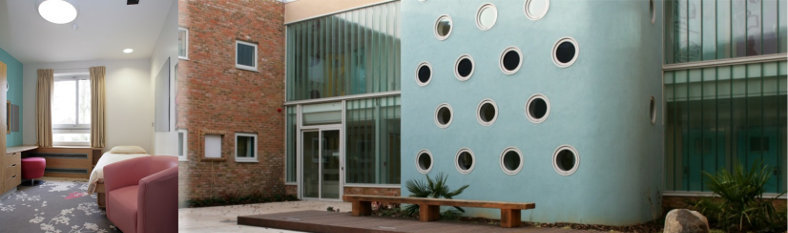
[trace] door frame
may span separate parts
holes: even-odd
[[[297,147],[297,151],[298,151],[296,160],[298,173],[297,176],[298,198],[305,200],[315,200],[342,201],[343,192],[345,181],[344,177],[345,175],[345,152],[343,124],[338,124],[315,125],[309,126],[301,126],[298,132]],[[334,131],[335,129],[339,134],[339,175],[338,188],[339,198],[335,199],[322,198],[322,190],[323,170],[322,161],[323,141],[322,139],[323,131]],[[318,148],[319,158],[321,162],[318,172],[319,176],[318,183],[318,198],[304,197],[303,166],[303,148],[304,132],[318,132],[319,143]]]

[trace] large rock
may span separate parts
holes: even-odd
[[[669,211],[665,219],[665,223],[663,233],[709,233],[709,227],[707,218],[698,212],[686,209],[674,209],[674,210]]]

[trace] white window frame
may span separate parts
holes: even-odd
[[[462,147],[456,154],[454,160],[455,167],[460,174],[467,175],[471,173],[474,169],[477,162],[474,152],[470,149],[466,147]],[[471,165],[467,170],[462,169],[459,164],[459,160],[460,156],[463,152],[467,152],[471,157],[472,164]]]
[[[236,40],[235,47],[235,66],[236,68],[246,70],[258,72],[257,68],[258,62],[257,64],[258,52],[258,48],[257,44],[249,42],[238,40]],[[254,47],[254,66],[250,66],[244,65],[238,63],[238,44],[241,44],[250,46]]]
[[[66,132],[76,131],[78,132],[82,131],[87,130],[89,135],[91,132],[91,124],[56,124],[52,124],[52,134],[59,132],[68,133]],[[60,81],[76,81],[78,84],[78,80],[90,80],[90,76],[86,73],[84,74],[80,73],[80,74],[59,75],[55,75],[54,80],[55,82]],[[53,146],[91,146],[91,140],[89,137],[89,140],[85,142],[71,142],[53,141]],[[79,92],[78,85],[75,85],[77,98],[75,104],[76,108],[78,108],[79,102]],[[77,123],[79,119],[79,111],[75,111],[76,117]],[[91,112],[93,107],[91,106]]]
[[[258,138],[257,134],[247,133],[236,133],[235,136],[234,155],[236,163],[237,162],[258,162]],[[247,137],[252,137],[254,142],[253,155],[252,157],[247,157],[239,158],[237,153],[238,147],[238,140],[240,136]]]
[[[183,139],[182,148],[180,148],[183,152],[183,154],[177,154],[179,161],[188,161],[188,130],[184,129],[178,129],[177,132],[178,136],[183,135]]]
[[[434,166],[435,162],[431,152],[427,149],[423,149],[416,154],[416,158],[415,160],[417,171],[422,174],[426,174],[429,173]],[[430,160],[430,165],[428,168],[424,169],[422,168],[420,163],[419,162],[420,158],[422,154],[424,154],[428,156]]]
[[[179,59],[188,60],[189,48],[189,32],[188,28],[180,27],[178,29],[179,35],[181,31],[185,32],[185,37],[183,41],[181,42],[183,42],[183,46],[185,46],[185,50],[184,48],[185,53],[183,56],[179,53],[178,56]],[[179,46],[179,51],[180,53],[180,47],[182,46],[180,43]]]

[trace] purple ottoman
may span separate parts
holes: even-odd
[[[33,186],[35,184],[34,179],[43,177],[46,165],[46,159],[39,157],[31,157],[27,158],[22,158],[21,161],[22,179],[30,179]]]

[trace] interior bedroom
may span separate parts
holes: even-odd
[[[0,88],[0,170],[0,232],[177,232],[177,197],[178,155],[183,153],[176,127],[176,92],[178,52],[178,5],[174,0],[0,0]]]

